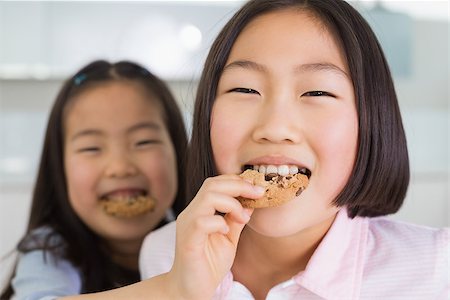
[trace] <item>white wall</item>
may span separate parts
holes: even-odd
[[[11,74],[40,77],[65,75],[94,59],[101,58],[116,60],[130,57],[148,67],[162,77],[174,79],[190,78],[201,70],[201,66],[211,42],[237,7],[236,1],[207,4],[198,1],[193,3],[182,2],[144,1],[130,3],[126,1],[42,1],[7,2],[0,1],[0,75],[7,71]],[[188,43],[184,38],[196,38],[191,35],[185,36],[183,29],[187,25],[192,25],[199,29],[202,34],[201,42],[197,44]]]

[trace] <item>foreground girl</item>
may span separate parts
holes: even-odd
[[[446,228],[441,230],[406,224],[378,217],[394,213],[401,207],[409,181],[409,167],[405,137],[394,87],[386,61],[374,34],[362,17],[347,2],[336,0],[255,0],[247,3],[228,23],[215,41],[209,54],[199,86],[194,119],[189,174],[192,201],[175,222],[149,235],[142,248],[141,267],[144,278],[171,271],[165,275],[187,273],[191,276],[177,276],[177,285],[186,299],[448,299],[449,286],[448,269],[449,232]],[[248,167],[266,175],[286,177],[286,170],[292,170],[291,176],[301,170],[310,177],[308,187],[298,196],[282,206],[255,209],[250,219],[236,198],[257,198],[257,190],[237,176]],[[249,220],[245,228],[240,222]]]

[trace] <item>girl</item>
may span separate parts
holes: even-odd
[[[447,299],[449,290],[448,261],[449,229],[433,229],[396,222],[379,216],[395,213],[401,206],[409,183],[409,166],[405,136],[393,83],[385,58],[374,34],[360,14],[346,2],[338,0],[254,0],[247,3],[228,23],[212,45],[198,88],[188,172],[191,181],[189,197],[192,201],[174,223],[152,233],[145,239],[141,253],[140,264],[143,277],[149,278],[158,274],[176,282],[175,291],[187,299]],[[252,168],[264,173],[267,168],[279,173],[290,167],[294,170],[304,168],[309,176],[309,187],[290,202],[277,207],[244,210],[236,197],[241,196],[256,199],[264,193],[238,176],[244,169]]]
[[[12,295],[17,299],[52,299],[63,296],[105,290],[139,281],[138,255],[144,236],[152,230],[161,226],[180,213],[185,206],[184,167],[187,138],[181,114],[173,97],[164,83],[144,68],[134,63],[125,61],[112,64],[105,61],[95,61],[82,69],[65,82],[52,109],[49,120],[35,189],[27,232],[17,246],[20,256],[12,278],[0,298],[9,300]]]

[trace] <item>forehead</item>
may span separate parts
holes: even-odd
[[[122,81],[112,81],[107,83],[103,83],[93,86],[88,87],[83,91],[70,100],[64,111],[65,121],[66,126],[73,126],[77,127],[82,124],[96,126],[96,125],[113,124],[132,123],[142,119],[151,119],[157,121],[162,121],[162,109],[158,99],[143,87],[141,83]]]
[[[281,66],[294,63],[299,64],[323,62],[331,63],[346,71],[348,70],[346,61],[342,51],[334,36],[325,24],[316,16],[311,12],[307,10],[293,9],[286,9],[261,15],[252,20],[242,31],[236,40],[231,50],[227,63],[239,59],[256,60],[263,64],[272,64]]]
[[[160,110],[161,106],[157,97],[154,93],[144,87],[142,83],[134,81],[118,80],[114,80],[89,86],[84,90],[74,96],[68,103],[66,107],[66,111],[70,111],[73,109],[84,109],[88,110],[97,107],[103,110],[113,109],[116,107],[121,106],[128,107],[128,110],[138,109],[143,107],[154,110]]]

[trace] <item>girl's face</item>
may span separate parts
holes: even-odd
[[[248,226],[259,233],[270,236],[288,236],[307,229],[312,229],[323,224],[330,224],[339,209],[330,204],[344,187],[353,168],[357,147],[358,125],[354,93],[345,58],[328,30],[308,13],[291,10],[285,10],[260,16],[247,25],[235,42],[219,82],[216,100],[213,107],[211,125],[211,144],[218,172],[239,174],[245,165],[281,165],[305,167],[311,171],[309,187],[291,202],[276,208],[256,209]]]
[[[112,247],[122,245],[139,246],[144,236],[160,222],[173,202],[177,191],[177,173],[175,152],[168,132],[163,120],[162,109],[156,99],[152,99],[139,83],[116,81],[90,88],[75,97],[66,109],[64,129],[65,143],[64,162],[70,203],[77,214],[91,229],[106,240]],[[112,198],[133,196],[137,194],[147,194],[157,201],[154,211],[130,218],[120,218],[106,214],[102,208],[100,199],[107,197]]]

